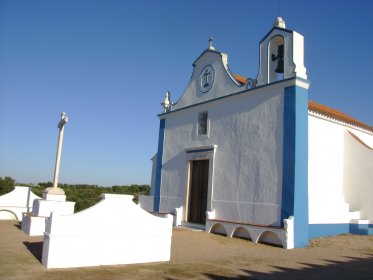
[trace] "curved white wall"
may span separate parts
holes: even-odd
[[[22,213],[31,212],[33,207],[33,201],[40,198],[32,192],[30,187],[15,186],[14,190],[4,195],[0,196],[0,211],[4,211],[0,215],[0,219],[13,219],[14,215],[20,222],[22,219]]]
[[[42,263],[48,268],[61,268],[91,266],[124,264],[169,261],[171,252],[172,220],[171,215],[157,216],[149,213],[142,209],[132,201],[133,196],[129,195],[104,194],[102,200],[94,206],[72,215],[63,215],[57,212],[53,212],[47,221],[43,246]]]

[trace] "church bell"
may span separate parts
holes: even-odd
[[[272,56],[272,61],[274,61],[278,60],[278,62],[277,66],[275,70],[276,73],[284,73],[284,46],[283,44],[278,46],[277,56],[276,57],[273,53]]]

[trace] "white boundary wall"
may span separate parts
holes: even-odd
[[[32,192],[30,187],[16,186],[14,190],[4,195],[0,196],[0,219],[16,219],[21,222],[22,218],[23,213],[31,212],[33,207],[33,201],[36,199],[41,199]]]
[[[35,199],[33,202],[33,208],[32,213],[27,213],[29,214],[23,216],[21,228],[26,234],[30,236],[34,236],[43,235],[45,230],[46,221],[52,212],[57,212],[62,215],[74,214],[74,210],[75,202],[65,201],[67,196],[63,195],[58,195],[48,194],[44,192],[42,199]]]
[[[54,212],[47,221],[43,247],[42,263],[48,268],[62,268],[139,263],[170,261],[172,229],[172,215],[158,216],[148,213],[132,201],[133,196],[127,195],[104,194],[102,200],[97,204],[81,212],[71,215],[62,215]]]

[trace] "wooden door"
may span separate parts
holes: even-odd
[[[196,161],[192,161],[191,166],[192,170],[191,174],[190,195],[189,199],[188,216],[188,222],[193,223],[201,224],[205,224],[206,220],[207,201],[208,187],[209,161],[210,160],[198,160]]]

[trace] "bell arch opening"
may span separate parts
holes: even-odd
[[[275,36],[269,41],[268,46],[268,83],[276,82],[277,81],[282,80],[284,79],[285,67],[285,62],[284,64],[285,56],[285,50],[284,39],[282,36],[278,35],[276,36]]]

